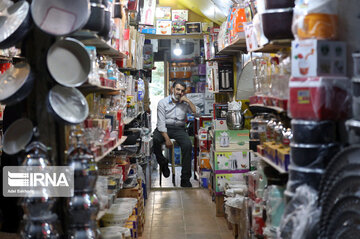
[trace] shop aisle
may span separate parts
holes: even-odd
[[[228,239],[233,238],[232,233],[228,228],[225,218],[215,216],[215,204],[212,200],[208,190],[199,188],[194,189],[153,189],[150,194],[146,202],[145,212],[146,218],[143,235],[139,239],[159,239],[163,238],[180,239]]]

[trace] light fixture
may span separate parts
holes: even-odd
[[[179,56],[182,54],[182,50],[180,46],[179,40],[177,38],[176,43],[176,45],[173,51],[174,55]]]

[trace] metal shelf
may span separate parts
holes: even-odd
[[[274,162],[267,158],[263,156],[256,152],[254,152],[254,154],[265,162],[269,165],[275,169],[281,174],[286,174],[289,173],[282,168],[274,163]]]
[[[262,104],[253,104],[249,105],[249,107],[251,112],[251,108],[256,108],[261,109],[261,108],[265,110],[266,112],[266,110],[275,111],[277,113],[287,113],[285,112],[287,111],[282,108],[274,106],[266,106]]]
[[[112,147],[106,151],[103,155],[96,157],[95,160],[97,162],[104,158],[106,156],[111,152],[118,147],[126,140],[127,136],[122,136],[120,140]]]
[[[240,52],[247,52],[246,44],[246,40],[244,39],[238,39],[238,40],[225,47],[217,53],[219,54],[226,55],[235,55],[239,53]]]
[[[88,46],[95,46],[97,49],[97,53],[110,56],[110,57],[118,59],[127,58],[126,54],[115,49],[111,46],[104,40],[102,39],[93,32],[89,31],[79,31],[75,33],[71,36],[79,40],[84,44]]]

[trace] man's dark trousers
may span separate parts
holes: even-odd
[[[181,180],[190,180],[191,176],[191,163],[192,145],[191,141],[184,127],[166,125],[167,129],[167,133],[170,139],[175,139],[177,143],[181,148],[182,160],[182,171]],[[158,163],[161,164],[164,157],[162,153],[162,145],[164,144],[165,140],[161,133],[155,128],[153,135],[153,149],[157,159]]]

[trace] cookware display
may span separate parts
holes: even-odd
[[[106,40],[110,39],[111,35],[111,23],[112,25],[111,18],[111,12],[109,8],[109,4],[108,0],[102,0],[102,2],[105,7],[105,12],[104,25],[102,29],[98,34],[98,35],[102,37]]]
[[[25,63],[18,63],[11,66],[4,74],[0,74],[0,103],[7,105],[12,105],[17,103],[21,101],[27,97],[31,92],[33,88],[34,82],[34,76],[30,68],[29,64]]]
[[[57,220],[57,216],[56,214],[52,214],[50,215],[45,217],[31,218],[33,219],[24,218],[24,220],[21,227],[20,237],[28,239],[33,238],[39,238],[56,239],[60,238],[60,235],[61,231],[60,226]]]
[[[56,0],[33,0],[31,4],[31,14],[35,24],[39,28],[46,33],[51,35],[60,36],[68,35],[82,28],[87,22],[89,18],[91,9],[89,0],[64,0],[60,1]]]
[[[79,227],[90,226],[92,222],[96,221],[96,217],[99,210],[99,202],[96,194],[92,193],[75,193],[75,195],[67,200],[67,209],[69,221],[69,227]]]
[[[334,143],[326,144],[299,144],[291,143],[291,163],[297,166],[304,167],[311,167],[315,168],[324,169],[327,165],[333,156],[337,153],[339,149],[339,145]]]
[[[28,145],[30,142],[33,135],[33,125],[31,121],[29,119],[25,118],[21,118],[12,123],[6,131],[3,138],[3,151],[8,154],[11,155],[19,153],[20,151],[25,149],[26,145]]]
[[[293,8],[286,8],[284,9],[276,9],[266,10],[266,11],[262,13],[262,19],[264,35],[270,40],[285,39],[293,39],[293,35],[291,30],[292,24],[293,12]]]
[[[336,131],[335,122],[331,121],[310,121],[293,119],[291,122],[293,133],[293,143],[316,144],[322,144],[334,142],[336,139]]]
[[[90,56],[83,43],[75,39],[71,38],[66,38],[56,42],[52,45],[48,51],[47,56],[47,66],[52,77],[60,84],[64,86],[71,87],[76,87],[81,85],[87,81],[89,74],[91,70],[91,61]]]
[[[105,6],[100,2],[102,1],[91,1],[90,5],[91,7],[91,13],[89,18],[85,26],[84,25],[84,29],[92,30],[93,31],[98,32],[102,30],[105,24]]]
[[[28,2],[24,0],[22,0],[4,9],[0,14],[0,49],[5,49],[13,46],[23,39],[30,29],[31,27],[30,6]]]
[[[48,102],[48,108],[55,118],[61,122],[69,124],[78,124],[84,121],[87,117],[89,112],[89,108],[86,99],[80,91],[75,88],[69,88],[58,85],[55,85],[50,91],[47,98]]]
[[[265,8],[268,9],[273,9],[286,8],[290,8],[295,6],[295,0],[275,0],[277,1],[271,0],[266,0],[265,3]]]

